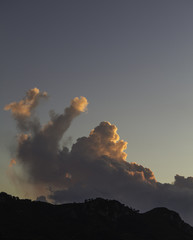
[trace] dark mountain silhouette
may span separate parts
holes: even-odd
[[[105,200],[101,198],[87,200],[83,203],[74,203],[59,205],[53,205],[48,203],[28,200],[22,200],[2,192],[0,195],[0,216],[1,220],[0,229],[0,239],[5,240],[53,240],[63,239],[74,240],[88,240],[101,240],[105,239],[128,240],[130,239],[135,240],[193,240],[193,228],[184,222],[176,212],[163,208],[157,208],[145,213],[140,213],[136,210],[128,207],[114,200]]]

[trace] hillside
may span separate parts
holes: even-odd
[[[79,239],[90,240],[116,239],[124,240],[128,239],[137,240],[193,240],[193,228],[184,222],[177,213],[164,208],[157,208],[145,213],[141,213],[114,200],[105,200],[100,198],[87,200],[83,203],[74,203],[59,205],[54,205],[46,203],[28,200],[22,200],[4,193],[0,193],[0,210],[1,216],[0,235],[0,239],[5,240],[33,240],[49,240],[66,239],[81,240]]]

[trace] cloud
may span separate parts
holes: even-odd
[[[19,129],[23,130],[27,130],[28,127],[29,129],[29,122],[27,121],[31,116],[32,112],[39,103],[40,99],[42,98],[46,98],[48,97],[47,92],[40,92],[38,88],[35,88],[31,89],[26,92],[26,96],[21,100],[18,102],[13,102],[5,106],[4,109],[5,110],[7,111],[10,110],[13,116],[17,122],[18,124]]]
[[[170,184],[164,184],[157,182],[153,173],[150,169],[136,163],[127,161],[127,155],[125,151],[127,147],[127,142],[121,140],[117,132],[118,130],[116,126],[108,122],[102,122],[90,132],[89,136],[79,138],[72,146],[71,150],[65,146],[60,147],[61,140],[66,131],[70,126],[74,118],[87,110],[88,100],[84,97],[76,97],[71,102],[69,107],[65,108],[63,114],[56,114],[52,111],[50,122],[37,128],[31,126],[37,126],[37,119],[31,118],[30,123],[25,125],[25,130],[18,135],[18,145],[16,158],[17,164],[21,166],[25,176],[22,181],[26,181],[47,198],[56,203],[62,203],[72,201],[82,201],[87,198],[102,197],[118,200],[133,207],[144,211],[156,207],[161,206],[168,207],[179,212],[189,222],[193,223],[193,177],[186,178],[182,176],[176,175],[174,183]],[[11,106],[7,105],[6,110],[10,109],[17,122],[21,120],[18,116],[29,119],[31,115],[22,112],[19,116],[12,110]],[[34,92],[30,99],[35,99],[31,103],[35,101],[31,106],[27,106],[30,113],[37,105],[38,101]],[[22,106],[28,103],[28,96],[18,103]],[[15,162],[11,162],[12,170],[13,170]],[[18,177],[21,184],[21,174],[14,178]]]
[[[89,137],[85,137],[78,139],[76,144],[74,146],[73,144],[72,153],[77,153],[83,155],[87,155],[84,157],[94,158],[102,156],[107,156],[110,158],[114,158],[117,160],[126,160],[127,155],[124,151],[127,147],[127,142],[123,141],[124,140],[119,140],[120,138],[118,134],[117,133],[117,126],[113,125],[108,122],[101,122],[100,125],[91,131]]]
[[[179,188],[186,188],[192,190],[193,190],[193,177],[189,177],[185,178],[184,176],[177,175],[176,174],[175,179],[174,185]]]
[[[16,160],[14,159],[13,158],[10,162],[9,167],[11,167],[16,164]]]
[[[4,107],[5,110],[10,110],[15,118],[27,118],[31,116],[31,111],[38,105],[40,98],[42,98],[47,97],[47,93],[45,92],[42,93],[36,88],[32,89],[29,89],[31,90],[27,91],[26,95],[23,100],[22,100],[18,102],[13,102],[9,104]]]
[[[17,157],[20,163],[28,173],[30,181],[36,184],[48,186],[57,187],[61,186],[66,179],[68,180],[67,175],[66,166],[69,156],[69,151],[65,146],[61,149],[59,148],[59,144],[62,137],[65,132],[69,127],[73,119],[77,116],[82,112],[86,110],[88,103],[87,99],[84,97],[76,98],[71,101],[71,105],[65,109],[63,114],[53,115],[51,121],[40,128],[39,131],[33,132],[20,134],[18,138],[18,146]]]

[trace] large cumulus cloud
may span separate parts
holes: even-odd
[[[42,193],[47,195],[47,199],[56,203],[60,203],[72,201],[81,201],[87,198],[101,197],[117,199],[136,208],[143,210],[147,210],[157,206],[165,206],[180,212],[185,219],[193,224],[193,208],[192,204],[193,198],[193,177],[186,178],[182,176],[176,175],[174,183],[170,184],[164,184],[157,182],[153,173],[150,169],[133,162],[128,162],[126,153],[124,152],[127,146],[127,142],[121,140],[117,132],[117,127],[109,122],[102,122],[90,132],[89,136],[80,138],[75,142],[70,151],[66,146],[60,147],[60,142],[65,132],[69,127],[73,119],[83,112],[87,109],[88,102],[85,97],[75,98],[72,100],[70,106],[64,109],[64,113],[58,115],[53,113],[49,122],[42,127],[37,119],[33,117],[33,112],[38,104],[40,98],[48,96],[46,92],[42,93],[36,88],[28,91],[25,98],[21,101],[12,103],[6,106],[4,110],[11,110],[12,114],[16,120],[21,132],[18,138],[18,145],[16,157],[10,164],[12,168],[19,164],[26,176],[24,180],[31,184],[36,189],[41,189]],[[16,177],[21,178],[21,176]]]

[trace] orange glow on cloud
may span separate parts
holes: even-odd
[[[67,179],[71,179],[72,177],[72,175],[70,173],[66,173],[65,176]]]
[[[87,110],[88,101],[87,100],[85,97],[81,96],[80,98],[76,97],[71,101],[71,106],[77,110],[77,111],[84,112]]]
[[[96,154],[100,156],[104,155],[110,157],[110,158],[114,158],[118,160],[126,160],[127,156],[127,154],[123,151],[127,149],[127,142],[123,140],[119,140],[120,138],[117,132],[117,127],[109,122],[102,122],[100,125],[91,131],[89,136],[93,143],[92,149],[96,149]]]
[[[29,89],[31,90],[27,91],[25,98],[21,100],[18,102],[13,102],[9,104],[4,107],[4,110],[10,110],[15,117],[22,117],[27,118],[31,116],[31,110],[37,106],[40,98],[45,97],[47,97],[47,93],[45,92],[41,93],[39,89],[37,88],[33,88],[35,89]]]
[[[27,138],[28,140],[31,135],[32,134],[20,134],[18,137],[18,143],[21,144],[27,140]]]
[[[16,164],[16,160],[14,159],[13,158],[10,162],[9,167],[11,167]]]

